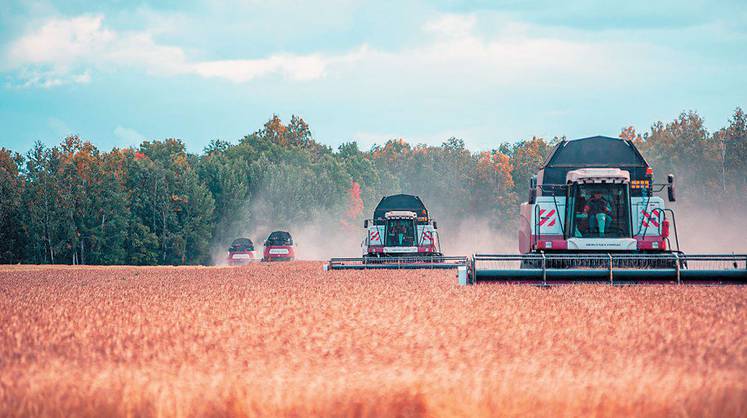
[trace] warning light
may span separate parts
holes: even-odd
[[[649,176],[653,176],[653,169],[651,167],[647,167],[646,170],[646,175]]]

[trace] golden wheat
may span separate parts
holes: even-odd
[[[642,287],[572,286],[549,288],[502,285],[457,286],[453,271],[374,271],[322,272],[320,263],[298,262],[233,268],[167,267],[145,268],[122,267],[94,268],[16,266],[0,268],[0,415],[9,416],[485,416],[747,416],[747,288],[735,287]]]

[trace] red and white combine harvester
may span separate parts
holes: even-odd
[[[361,244],[362,250],[362,258],[332,258],[328,264],[328,269],[352,269],[383,268],[388,269],[453,268],[466,265],[467,257],[447,257],[442,254],[436,222],[430,216],[420,197],[404,194],[383,197],[374,211],[373,219],[364,220],[365,236]]]
[[[519,231],[519,255],[475,254],[471,260],[467,282],[498,281],[545,284],[577,282],[605,282],[615,284],[654,283],[747,283],[747,255],[721,254],[701,255],[685,254],[680,251],[674,213],[657,194],[666,188],[669,202],[675,201],[675,178],[670,173],[665,184],[655,183],[652,169],[631,141],[615,138],[598,136],[573,140],[565,140],[558,144],[530,183],[528,201],[521,205]]]

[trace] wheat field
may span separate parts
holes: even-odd
[[[0,416],[145,416],[168,417],[215,416],[435,416],[657,416],[706,417],[747,416],[747,288],[651,286],[629,287],[585,285],[544,288],[490,284],[459,288],[452,271],[368,271],[324,272],[317,261],[237,267],[68,267],[0,266]]]

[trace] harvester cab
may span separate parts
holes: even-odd
[[[384,243],[386,251],[394,253],[409,253],[418,252],[416,236],[417,224],[417,215],[411,211],[390,211],[385,214],[385,241]]]
[[[383,198],[375,209],[373,219],[364,221],[365,236],[361,244],[363,256],[374,258],[408,256],[414,255],[423,256],[442,256],[436,222],[430,218],[429,214],[421,199],[416,196],[400,194]]]
[[[720,283],[747,279],[747,257],[734,255],[686,255],[680,251],[674,213],[657,194],[667,187],[669,201],[674,201],[674,176],[670,174],[664,184],[654,184],[653,170],[631,141],[607,137],[592,137],[560,142],[531,181],[528,202],[521,204],[519,230],[519,255],[477,254],[472,258],[470,280],[498,280],[536,283],[602,281],[624,283],[679,282],[690,280],[713,280]]]
[[[364,220],[365,235],[361,244],[363,258],[333,258],[327,266],[332,269],[371,268],[453,268],[466,265],[466,257],[446,257],[442,255],[436,221],[431,218],[428,211],[420,198],[413,195],[399,194],[382,198],[374,211],[373,218]]]
[[[617,169],[582,169],[570,171],[567,176],[567,201],[568,209],[565,217],[567,227],[565,237],[568,243],[568,248],[579,249],[595,248],[597,244],[609,248],[632,249],[636,244],[633,235],[630,213],[631,203],[629,192],[629,171]]]

